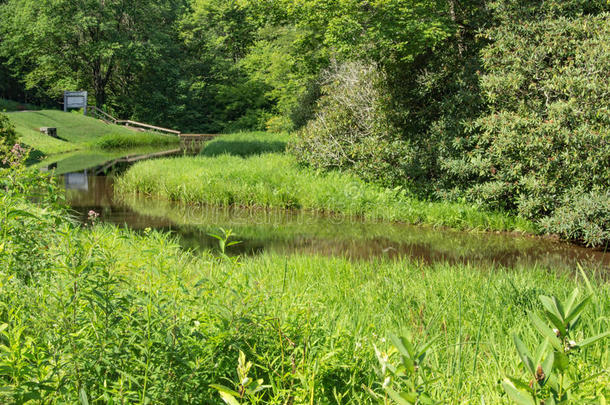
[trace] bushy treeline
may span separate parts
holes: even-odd
[[[406,57],[399,61],[370,58],[332,66],[323,81],[316,117],[301,131],[295,150],[303,161],[319,167],[336,167],[353,170],[364,178],[394,186],[403,186],[416,193],[431,198],[466,199],[496,209],[506,210],[538,222],[543,231],[594,246],[603,246],[610,241],[610,106],[608,74],[610,67],[610,7],[602,2],[561,1],[539,2],[516,2],[501,0],[485,5],[462,1],[459,8],[449,8],[451,35],[410,58]]]
[[[291,114],[295,113],[298,98],[311,83],[328,59],[327,53],[319,48],[316,29],[298,21],[304,11],[292,10],[295,6],[288,1],[270,2],[255,0],[137,0],[133,1],[53,0],[42,2],[34,0],[8,0],[0,2],[0,97],[45,106],[61,107],[63,89],[81,89],[90,91],[92,103],[121,118],[130,118],[193,132],[210,133],[240,129],[288,128],[292,126]]]

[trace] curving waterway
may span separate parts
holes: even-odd
[[[191,206],[150,198],[118,198],[114,193],[112,176],[97,175],[102,164],[96,161],[95,166],[84,169],[92,159],[78,155],[70,157],[70,166],[55,161],[49,168],[59,172],[60,182],[64,185],[67,201],[81,221],[86,222],[90,209],[100,214],[100,220],[139,231],[147,228],[172,232],[184,248],[197,251],[214,248],[218,242],[208,234],[218,232],[219,227],[232,230],[241,243],[230,248],[230,254],[255,255],[262,252],[295,253],[346,256],[353,259],[369,259],[377,257],[410,257],[423,263],[446,262],[509,267],[514,268],[537,265],[554,270],[574,271],[578,265],[597,270],[605,276],[610,269],[610,253],[586,248],[545,238],[503,233],[467,232],[383,222],[367,221],[357,218],[323,215],[313,212],[230,207]],[[80,170],[65,173],[76,167]]]

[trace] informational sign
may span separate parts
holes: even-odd
[[[83,108],[86,116],[87,110],[87,91],[72,92],[74,91],[64,91],[64,111],[68,111],[68,109],[79,108]]]

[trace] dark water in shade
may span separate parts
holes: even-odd
[[[610,254],[548,239],[503,233],[465,232],[427,227],[367,221],[339,216],[320,215],[312,212],[237,208],[233,207],[189,206],[155,199],[137,198],[120,201],[114,197],[112,177],[92,176],[85,172],[67,174],[61,177],[66,189],[67,201],[82,221],[86,223],[89,210],[98,212],[102,221],[119,225],[125,225],[134,230],[153,229],[169,231],[177,236],[182,246],[189,249],[202,250],[217,247],[217,241],[208,234],[218,231],[219,227],[232,230],[241,243],[230,248],[229,254],[255,255],[267,251],[287,254],[296,253],[345,256],[355,259],[367,259],[377,257],[409,257],[425,263],[441,262],[498,265],[515,268],[536,265],[552,269],[574,271],[579,263],[587,268],[596,269],[605,276],[610,271]]]

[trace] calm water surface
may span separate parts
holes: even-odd
[[[559,270],[576,270],[577,264],[596,269],[606,275],[610,269],[610,254],[548,239],[501,233],[464,232],[426,227],[366,221],[338,216],[318,215],[312,212],[200,206],[190,206],[149,198],[117,199],[114,194],[112,177],[97,176],[86,170],[62,175],[61,180],[65,186],[66,198],[80,220],[86,222],[89,210],[98,212],[102,221],[139,230],[149,228],[173,232],[185,248],[196,250],[208,249],[217,246],[216,240],[209,236],[209,232],[217,232],[219,227],[232,229],[242,243],[230,248],[232,254],[253,255],[268,251],[286,254],[297,253],[347,256],[354,259],[365,259],[382,256],[393,257],[410,257],[426,263],[440,262],[484,264],[514,267],[537,265]]]

